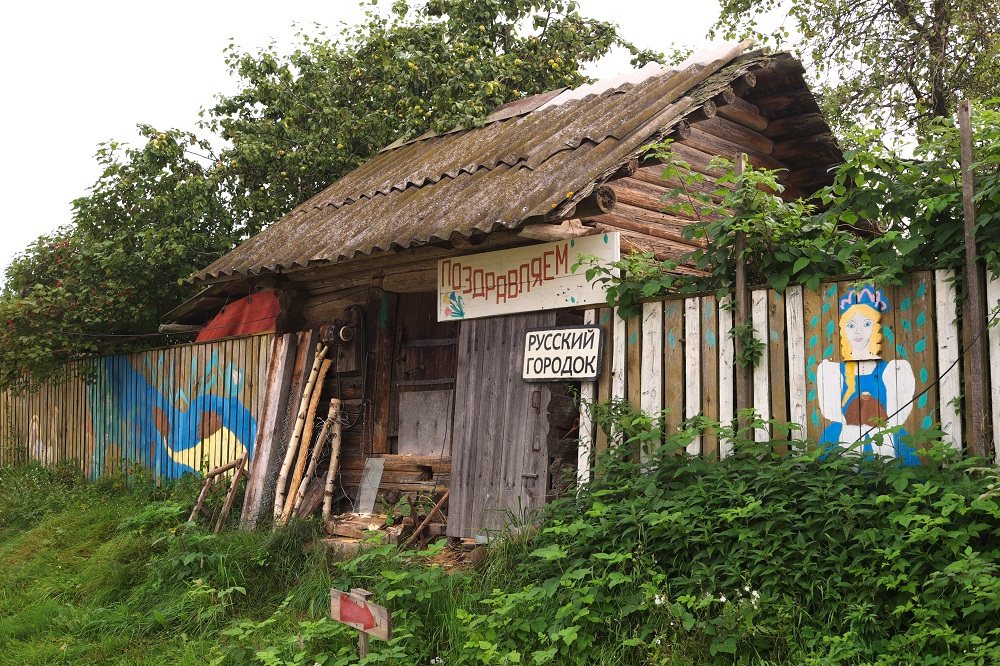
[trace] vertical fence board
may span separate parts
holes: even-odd
[[[665,391],[663,397],[665,420],[664,429],[667,434],[676,432],[683,419],[686,391],[684,369],[685,362],[683,341],[684,337],[683,300],[667,300],[664,304],[664,327],[663,368],[664,386],[670,387],[671,391]]]
[[[642,306],[641,339],[642,351],[640,372],[641,384],[640,408],[654,419],[660,414],[663,408],[663,302],[648,302]],[[652,451],[640,452],[641,460],[645,460]],[[658,449],[658,442],[653,442],[651,446]]]
[[[577,484],[582,485],[590,481],[592,463],[591,458],[594,446],[594,425],[592,417],[591,406],[596,399],[597,389],[597,382],[581,382],[580,394],[579,435],[577,470]],[[584,312],[584,325],[592,325],[596,323],[598,316],[598,311],[594,309],[589,309]]]
[[[626,348],[626,393],[627,399],[631,405],[638,407],[641,403],[643,378],[640,373],[642,356],[644,352],[642,345],[642,333],[641,328],[642,322],[641,309],[629,315],[626,324],[627,337]]]
[[[823,299],[820,292],[812,290],[803,290],[804,348],[806,384],[806,426],[805,435],[807,439],[815,442],[819,440],[823,429],[819,409],[817,395],[817,370],[819,363],[822,359],[822,337],[823,333],[822,314]]]
[[[771,418],[770,407],[769,349],[768,296],[768,289],[754,289],[751,294],[753,331],[754,337],[762,346],[761,355],[757,364],[753,369],[752,383],[753,397],[753,407],[757,417],[764,422]],[[770,440],[770,424],[765,424],[755,429],[755,440],[760,442]]]
[[[718,388],[719,394],[719,421],[723,427],[734,427],[735,407],[735,375],[734,371],[735,345],[731,333],[733,325],[733,312],[731,308],[731,299],[727,297],[718,310],[719,348]],[[720,458],[724,458],[732,453],[732,441],[728,438],[719,438],[719,452]]]
[[[705,296],[700,299],[701,311],[701,321],[700,352],[702,359],[701,367],[702,373],[700,384],[702,388],[701,414],[711,421],[719,421],[719,399],[717,391],[713,390],[718,384],[718,354],[719,350],[717,304],[714,296]],[[708,459],[718,458],[718,434],[715,427],[705,428],[702,438],[702,454]]]
[[[788,420],[788,403],[786,384],[788,372],[786,357],[786,335],[784,309],[785,296],[770,289],[768,293],[768,341],[770,392],[770,408],[771,418],[778,423],[785,424]],[[777,450],[782,453],[788,449],[785,445],[778,445]]]
[[[807,410],[806,364],[805,347],[805,334],[803,316],[803,291],[801,285],[793,285],[788,288],[785,295],[785,312],[787,351],[788,397],[788,417],[790,423],[798,425],[798,429],[793,431],[792,438],[801,439],[806,438]]]
[[[908,282],[906,292],[900,302],[901,311],[898,320],[902,330],[896,336],[908,353],[915,381],[913,396],[900,395],[899,400],[913,401],[912,409],[908,417],[902,424],[905,431],[911,435],[922,429],[931,429],[939,419],[937,388],[935,382],[938,373],[936,353],[937,337],[933,321],[935,314],[933,274],[925,270],[914,274]],[[902,305],[909,305],[904,310]],[[904,302],[908,297],[909,303]]]
[[[684,324],[685,328],[684,343],[684,371],[686,391],[684,414],[685,419],[691,419],[699,414],[701,407],[700,333],[700,315],[699,298],[693,297],[684,300]],[[700,454],[702,449],[702,437],[697,435],[687,447],[688,453],[695,455]]]
[[[611,388],[611,398],[620,400],[626,397],[626,380],[627,367],[626,348],[627,328],[625,320],[621,318],[618,307],[614,307],[612,317],[613,336],[612,347],[612,365]]]
[[[1000,325],[995,322],[995,312],[1000,306],[1000,275],[988,271],[986,289],[986,299],[987,323],[993,323],[988,329],[988,354],[990,370],[990,389],[994,462],[1000,462]]]
[[[960,379],[959,358],[959,336],[956,307],[958,302],[954,281],[954,271],[945,269],[934,271],[935,291],[936,326],[938,341],[938,381],[941,429],[946,433],[946,437],[956,448],[962,445],[962,428],[959,410],[959,402],[962,388]]]
[[[598,312],[598,320],[601,327],[604,341],[603,359],[601,373],[597,383],[597,401],[604,404],[611,399],[611,383],[612,371],[611,352],[613,345],[613,334],[614,328],[611,319],[614,314],[611,308],[600,308]],[[595,449],[598,454],[608,449],[608,437],[603,428],[598,427],[595,434]]]

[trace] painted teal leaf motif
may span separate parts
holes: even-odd
[[[829,358],[833,356],[834,348],[832,344],[825,349],[823,354],[824,358]]]
[[[816,381],[816,375],[815,371],[811,370],[810,369],[807,373],[808,378],[810,382],[815,383]],[[812,399],[811,397],[810,400]]]
[[[900,320],[900,324],[904,331],[908,333],[912,333],[912,325],[909,319],[901,318]]]
[[[812,416],[812,421],[814,425],[818,427],[819,425],[819,418],[818,413],[814,410],[813,409]]]
[[[923,310],[916,318],[916,323],[917,327],[923,327],[926,322],[926,314]]]
[[[602,325],[607,324],[610,318],[610,313],[608,312],[604,312],[606,313],[602,313],[601,317],[600,322]]]
[[[629,337],[628,341],[628,345],[631,346],[635,344],[637,342],[638,338],[638,332],[632,332]]]
[[[706,305],[703,316],[706,321],[712,318],[714,314],[714,303],[710,302]]]
[[[810,337],[809,342],[809,347],[817,346],[818,342],[818,336],[814,335]]]
[[[836,294],[836,284],[832,285],[831,285],[827,292],[826,297],[826,298],[831,299],[829,298],[834,298]]]
[[[676,348],[678,341],[677,337],[673,331],[669,331],[667,334],[666,339],[668,343],[672,348]]]
[[[815,355],[810,355],[807,360],[807,368],[811,368],[815,365],[816,361]]]
[[[819,323],[819,317],[818,315],[814,315],[811,320],[810,323],[810,327],[812,328],[816,327]]]
[[[816,389],[811,389],[808,393],[807,398],[810,402],[811,401],[815,400],[816,394]]]
[[[779,335],[777,331],[772,329],[771,331],[770,329],[770,336],[772,341],[776,343],[779,341]]]
[[[831,338],[835,331],[836,326],[835,322],[831,320],[827,325],[826,330],[826,337]]]
[[[666,314],[671,316],[676,314],[678,310],[678,304],[676,301],[671,303],[667,306]]]
[[[905,349],[902,345],[897,344],[895,347],[898,356],[902,358],[909,358]]]
[[[928,397],[926,393],[922,393],[919,397],[917,401],[917,407],[921,409],[925,407],[928,401]]]
[[[895,339],[894,334],[888,326],[884,325],[882,327],[883,336],[890,345],[895,343]]]
[[[710,348],[714,348],[716,345],[717,339],[715,334],[713,330],[708,330],[705,335],[705,339],[707,344]]]
[[[923,429],[929,429],[932,427],[933,423],[931,416],[925,416],[920,424]]]
[[[920,339],[914,346],[914,353],[921,353],[925,350],[927,342],[925,338]]]
[[[923,297],[926,292],[926,283],[921,283],[918,287],[916,293],[917,298],[923,298]]]
[[[821,309],[821,313],[825,315],[831,308],[831,303],[828,302],[824,303],[824,304]]]
[[[911,298],[908,297],[903,299],[900,303],[900,310],[905,311],[909,309],[911,304]]]
[[[922,367],[919,374],[921,381],[926,384],[928,380],[928,372],[926,368],[927,367]]]

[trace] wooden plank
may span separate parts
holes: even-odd
[[[734,369],[735,347],[731,332],[733,324],[732,298],[728,297],[720,307],[718,316],[719,324],[719,366],[718,370],[719,414],[719,420],[722,426],[728,428],[735,427],[734,421],[735,415],[735,374]],[[719,458],[724,458],[731,454],[733,444],[731,438],[719,438]]]
[[[641,380],[642,386],[639,407],[653,419],[657,419],[663,409],[663,301],[644,303],[642,307],[641,324],[641,366],[637,375]],[[641,451],[640,460],[645,462],[654,451]],[[661,442],[654,442],[653,446],[658,447]]]
[[[817,369],[823,357],[823,338],[824,334],[823,313],[824,300],[820,290],[805,289],[802,294],[803,300],[804,344],[806,388],[806,414],[807,418],[805,438],[815,444],[821,437],[824,426],[817,399]],[[825,289],[822,284],[819,289]]]
[[[267,513],[266,487],[272,483],[277,471],[281,451],[280,440],[284,414],[292,379],[292,372],[297,350],[297,336],[293,332],[273,339],[262,408],[258,423],[240,523],[242,529],[252,530]]]
[[[896,344],[904,350],[914,376],[914,390],[912,395],[898,393],[897,402],[901,406],[912,401],[912,409],[902,424],[904,430],[911,436],[920,430],[932,428],[939,417],[937,405],[938,391],[936,384],[937,371],[935,319],[933,274],[927,270],[910,275],[902,288],[896,288],[896,301],[891,303],[897,314],[895,334]],[[912,442],[905,438],[904,442],[913,447]]]
[[[642,398],[642,385],[646,380],[641,375],[641,362],[643,353],[642,342],[642,309],[638,308],[635,312],[629,315],[626,324],[626,393],[629,404],[636,409],[641,408]],[[640,459],[642,452],[638,450],[634,452],[636,461]]]
[[[620,401],[626,399],[627,361],[626,345],[627,341],[627,328],[625,320],[621,318],[617,305],[613,310],[611,316],[611,337],[610,341],[611,359],[610,401]],[[620,433],[612,429],[609,436],[609,446],[615,446],[620,443]]]
[[[699,348],[701,359],[701,384],[702,388],[701,412],[704,417],[713,423],[719,421],[719,395],[714,389],[718,384],[719,355],[717,302],[714,296],[705,296],[700,299],[701,316]],[[713,426],[705,429],[702,438],[702,455],[707,459],[713,460],[719,457],[719,445],[717,429]]]
[[[391,392],[391,379],[394,355],[395,326],[398,296],[392,293],[382,292],[378,295],[376,316],[374,323],[374,339],[372,351],[372,391],[371,428],[372,438],[370,450],[373,454],[384,454],[390,452],[389,433],[389,416]]]
[[[612,320],[613,312],[612,308],[602,308],[598,310],[598,322],[601,327],[604,344],[601,373],[597,383],[597,402],[605,403],[611,399],[611,383],[612,369],[611,352],[613,336],[613,324]],[[608,437],[603,428],[597,426],[595,436],[595,453],[599,454],[608,449]]]
[[[694,419],[701,412],[701,371],[700,354],[701,350],[700,339],[700,303],[697,297],[684,299],[684,360],[684,373],[686,390],[684,415],[686,420]],[[699,455],[702,451],[702,438],[699,434],[687,446],[687,452],[692,455]]]
[[[787,375],[786,348],[785,313],[784,303],[785,296],[773,290],[768,290],[768,343],[770,390],[771,396],[770,400],[771,418],[778,423],[785,424],[788,420],[788,413],[786,381]],[[784,454],[787,450],[787,445],[777,445],[774,451]],[[786,439],[786,435],[782,434],[779,438]]]
[[[947,269],[938,269],[934,273],[937,346],[938,388],[939,392],[941,429],[946,433],[945,439],[956,448],[962,448],[962,426],[959,405],[962,390],[959,366],[959,334],[956,309],[958,301],[954,280],[954,271]]]
[[[686,392],[684,368],[685,361],[683,340],[685,335],[684,328],[683,307],[684,301],[677,299],[664,301],[664,326],[663,369],[664,385],[671,387],[671,391],[665,391],[663,395],[664,414],[664,432],[668,435],[676,433],[683,419]]]
[[[971,104],[966,98],[958,104],[958,122],[960,129],[960,153],[964,228],[965,256],[963,283],[965,294],[962,324],[965,347],[966,369],[964,387],[967,424],[968,449],[973,456],[987,457],[991,452],[988,446],[986,425],[985,350],[984,326],[985,320],[982,280],[980,273],[975,229],[976,221],[976,205],[974,199],[975,170],[973,164],[973,145],[971,121]]]
[[[485,353],[480,353],[476,328],[485,325],[485,320],[462,322],[459,329],[456,384],[455,418],[453,424],[452,468],[449,485],[452,503],[449,508],[448,536],[455,537],[462,536],[462,526],[471,523],[471,503],[474,491],[475,468],[481,423],[479,413],[482,403],[468,398],[479,384]],[[458,444],[463,441],[464,447]]]
[[[803,310],[803,290],[801,285],[791,285],[785,293],[785,322],[787,354],[786,372],[788,379],[788,421],[800,427],[790,436],[794,439],[802,439],[806,437],[807,429],[807,396],[804,317]]]
[[[592,457],[594,446],[594,424],[590,407],[597,395],[597,381],[581,382],[580,388],[579,433],[579,440],[577,454],[577,485],[581,486],[589,482],[591,478]],[[584,325],[594,325],[598,318],[598,309],[589,309],[584,312]]]
[[[988,354],[990,370],[991,404],[993,447],[994,461],[1000,461],[1000,326],[995,322],[997,309],[1000,308],[1000,275],[991,272],[987,273],[986,295],[987,302],[986,307],[988,321],[993,324],[988,329]]]
[[[757,364],[753,370],[753,406],[757,417],[762,421],[771,419],[770,402],[769,350],[768,295],[768,289],[754,289],[751,296],[752,304],[752,317],[755,340],[763,346],[762,352]],[[765,424],[755,429],[755,440],[759,442],[769,441],[771,437],[771,429],[770,424]]]

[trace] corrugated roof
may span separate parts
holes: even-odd
[[[649,66],[624,76],[570,90],[554,91],[506,105],[491,114],[483,128],[427,136],[387,149],[193,277],[199,283],[337,261],[378,250],[404,248],[450,237],[517,227],[528,219],[564,210],[589,194],[594,186],[639,152],[643,146],[767,57],[759,53],[740,56],[753,44],[749,41],[709,48],[676,67]]]

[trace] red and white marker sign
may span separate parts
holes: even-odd
[[[386,608],[366,601],[363,597],[331,588],[331,615],[333,619],[380,639],[388,641],[391,637],[390,615]]]

